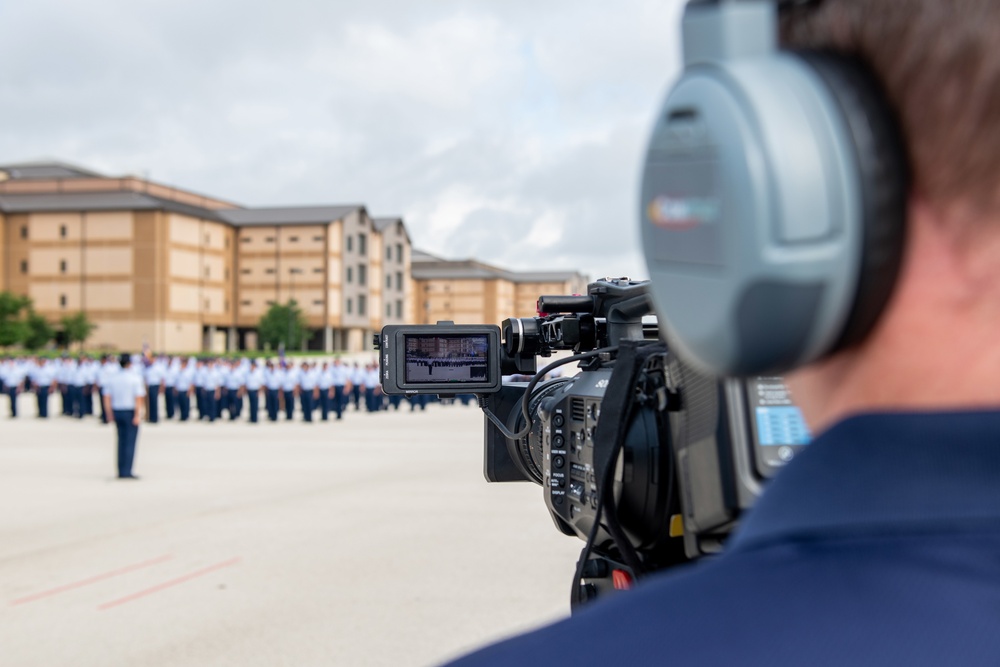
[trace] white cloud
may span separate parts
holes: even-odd
[[[252,205],[287,203],[365,203],[376,215],[404,215],[416,244],[432,252],[477,258],[515,268],[574,268],[593,274],[641,273],[636,246],[635,200],[642,145],[667,83],[677,74],[679,1],[625,0],[619,3],[521,0],[415,2],[411,0],[242,2],[231,0],[92,0],[86,3],[39,0],[0,4],[0,93],[5,101],[4,133],[0,135],[0,163],[44,156],[65,159],[111,173],[148,173],[152,178]]]

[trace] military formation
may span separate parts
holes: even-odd
[[[125,372],[140,374],[146,388],[147,401],[146,420],[154,424],[162,419],[188,421],[246,420],[250,422],[300,419],[305,422],[341,419],[346,410],[374,412],[400,407],[401,397],[384,397],[379,384],[377,364],[350,364],[338,358],[320,361],[287,359],[211,358],[153,355],[134,354],[129,369],[123,369],[117,356],[45,358],[33,357],[0,359],[0,390],[10,398],[10,417],[17,417],[18,397],[29,392],[34,394],[39,418],[46,419],[58,393],[62,416],[81,419],[95,415],[108,424],[112,420],[102,399],[115,374]],[[409,409],[424,409],[425,397],[415,397]]]

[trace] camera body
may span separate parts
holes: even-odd
[[[453,325],[385,327],[377,340],[385,393],[477,393],[485,413],[484,474],[489,482],[531,481],[543,487],[543,500],[558,530],[586,541],[577,570],[573,607],[615,589],[625,588],[645,574],[719,551],[742,511],[751,506],[767,481],[808,442],[808,431],[781,378],[716,379],[689,366],[660,340],[651,316],[647,282],[608,279],[591,283],[585,296],[540,297],[538,317],[504,320],[502,338],[498,327]],[[562,362],[580,361],[577,375],[546,380],[536,372],[537,357],[548,357],[562,350],[575,354]],[[456,350],[476,349],[476,354],[457,355],[453,366],[442,366],[433,379],[421,365],[450,357],[425,352],[445,350],[450,344]],[[469,338],[474,344],[453,342]]]

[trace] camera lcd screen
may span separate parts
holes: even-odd
[[[405,384],[410,385],[453,383],[457,385],[466,384],[480,384],[490,381],[489,367],[490,353],[489,336],[485,334],[436,334],[405,334]]]
[[[796,453],[810,442],[811,434],[806,424],[800,408],[795,405],[788,388],[781,377],[756,377],[747,381],[747,395],[758,467],[764,474],[771,474],[792,459]]]

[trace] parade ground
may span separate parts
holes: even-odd
[[[539,487],[531,484],[487,484],[482,475],[483,419],[478,408],[432,404],[423,412],[347,412],[343,420],[323,423],[171,422],[141,426],[134,470],[141,480],[115,480],[115,431],[94,419],[35,418],[30,395],[21,397],[21,417],[10,420],[6,399],[0,402],[0,663],[6,667],[55,666],[375,666],[433,665],[493,640],[568,614],[571,577],[582,542],[558,533],[546,511]]]

